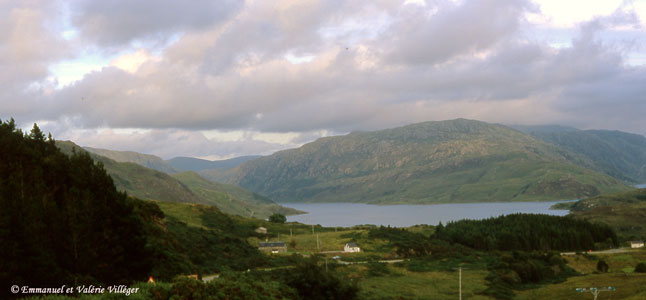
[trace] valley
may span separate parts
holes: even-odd
[[[447,126],[443,130],[469,136],[473,131],[525,142],[513,147],[534,151],[504,155],[492,162],[478,157],[483,150],[490,154],[513,146],[502,142],[500,146],[455,148],[451,154],[435,162],[440,170],[448,170],[441,179],[464,181],[463,175],[476,186],[511,181],[537,180],[535,185],[508,201],[525,200],[520,202],[461,203],[487,201],[474,186],[466,184],[463,192],[474,196],[462,199],[453,191],[453,203],[426,205],[373,206],[383,209],[380,219],[392,218],[398,208],[411,208],[400,213],[410,224],[396,224],[358,221],[348,224],[314,224],[324,222],[285,222],[269,216],[302,213],[308,205],[338,206],[351,214],[330,213],[342,218],[352,218],[368,210],[365,203],[309,203],[281,206],[266,196],[234,185],[210,181],[200,175],[205,169],[191,171],[169,170],[165,173],[151,168],[154,161],[159,169],[161,159],[135,153],[117,155],[106,150],[101,152],[120,161],[87,151],[71,142],[47,141],[36,126],[27,136],[5,122],[0,132],[8,143],[4,150],[13,160],[2,161],[0,170],[14,170],[7,182],[2,204],[13,212],[38,216],[32,225],[9,214],[0,215],[0,220],[14,220],[15,227],[37,236],[51,235],[44,244],[18,243],[11,247],[40,254],[32,256],[31,266],[44,267],[38,259],[43,259],[66,280],[126,285],[138,292],[127,297],[135,299],[168,299],[172,297],[202,299],[222,299],[238,293],[242,298],[291,299],[311,299],[314,293],[330,293],[332,299],[382,300],[453,299],[459,292],[455,268],[463,268],[462,295],[467,299],[540,299],[548,296],[554,299],[585,299],[586,295],[574,294],[573,287],[611,284],[617,288],[612,299],[638,299],[646,293],[641,287],[646,278],[636,267],[646,260],[645,249],[587,252],[627,247],[627,241],[646,238],[642,224],[645,189],[632,188],[618,179],[584,166],[593,161],[512,130],[471,121],[458,120],[447,124],[417,125],[422,127]],[[118,247],[102,250],[106,257],[96,256],[102,237],[113,231],[102,219],[100,211],[121,210],[121,214],[107,213],[115,234],[123,234],[126,227],[138,235],[130,258]],[[93,241],[86,244],[72,241],[83,254],[74,260],[85,264],[81,270],[60,259],[70,255],[55,237],[67,230]],[[236,178],[242,170],[263,162],[266,157],[254,157],[215,172]],[[416,210],[423,217],[442,205],[457,213],[452,218],[417,222],[412,216]],[[111,257],[137,263],[136,269],[126,270],[100,262]],[[285,252],[266,253],[259,250],[260,242],[283,242]],[[118,280],[91,268],[94,261],[121,274]],[[506,163],[529,169],[513,171],[516,180],[501,175]],[[566,199],[564,195],[586,195],[582,200],[556,203],[526,201]],[[20,282],[31,285],[56,281],[55,277],[34,279],[24,275]],[[44,183],[23,196],[25,181],[32,185],[40,177]],[[342,250],[347,243],[357,244],[361,252],[352,253]],[[111,299],[116,295],[106,293],[86,297],[90,299]],[[570,214],[546,210],[552,204],[558,208],[570,210]],[[6,266],[27,274],[28,270],[15,263]],[[145,276],[152,276],[158,282],[154,285],[143,283]],[[474,179],[472,171],[493,169]],[[58,206],[65,208],[65,215],[51,214]],[[438,178],[421,176],[431,187]],[[545,184],[553,173],[559,184]],[[24,164],[34,166],[29,175],[25,174]],[[364,165],[363,155],[350,160]],[[64,297],[45,296],[37,299],[69,299]],[[332,188],[328,193],[332,196],[344,191]],[[540,207],[540,210],[524,210],[519,207]],[[441,166],[444,160],[452,163],[454,167]],[[124,238],[115,238],[110,241],[118,245]],[[486,214],[470,216],[469,209],[474,211]],[[494,205],[509,210],[494,212]],[[397,182],[403,186],[413,187],[414,183]],[[402,198],[397,203],[406,203],[413,198]],[[439,214],[448,218],[448,212],[439,210]],[[73,219],[86,225],[78,228]],[[1,254],[11,258],[15,251]],[[504,195],[512,189],[490,195]],[[444,202],[441,197],[428,203]],[[210,278],[208,283],[193,279]],[[539,179],[525,174],[541,174]],[[561,215],[548,217],[544,212]],[[411,166],[402,163],[402,171]],[[56,177],[52,172],[68,175]],[[349,206],[360,206],[354,212]]]

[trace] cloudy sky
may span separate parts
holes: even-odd
[[[14,118],[19,125],[29,129],[34,122],[58,139],[69,139],[85,146],[150,153],[166,158],[182,155],[215,159],[252,154],[268,154],[280,149],[295,147],[320,137],[360,130],[375,130],[424,121],[466,118],[506,124],[560,124],[585,129],[614,129],[646,135],[646,0],[624,1],[497,0],[427,1],[370,0],[238,1],[114,0],[108,1],[0,0],[0,119]]]

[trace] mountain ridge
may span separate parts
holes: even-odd
[[[97,148],[89,147],[82,147],[87,151],[112,159],[118,162],[127,162],[139,164],[147,168],[170,174],[180,172],[174,168],[161,158],[154,155],[140,153],[132,151],[120,151]]]
[[[240,187],[209,182],[204,179],[199,180],[193,177],[200,175],[188,176],[186,172],[170,174],[148,168],[133,162],[120,162],[86,150],[70,141],[56,141],[57,146],[65,153],[69,155],[74,151],[87,151],[94,160],[101,163],[112,178],[118,189],[139,198],[168,202],[174,202],[209,205],[217,207],[224,213],[265,218],[276,212],[288,215],[302,213],[297,210],[280,206],[269,199],[245,190]]]
[[[613,130],[580,130],[576,129],[567,131],[555,130],[548,126],[525,126],[518,128],[541,140],[580,154],[592,162],[594,168],[630,184],[646,183],[646,136]]]
[[[506,126],[465,119],[426,122],[372,132],[353,132],[344,136],[322,138],[298,148],[285,150],[240,165],[223,176],[228,182],[268,196],[277,201],[394,203],[428,203],[572,199],[628,189],[615,179],[583,167],[590,164],[589,159]]]

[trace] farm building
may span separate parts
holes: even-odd
[[[352,242],[348,243],[344,246],[344,252],[360,252],[360,249],[356,243]]]

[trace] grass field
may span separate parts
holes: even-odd
[[[575,276],[562,283],[542,286],[538,288],[517,292],[517,296],[515,299],[523,300],[540,299],[593,299],[592,293],[579,293],[574,290],[577,288],[585,288],[614,286],[617,290],[614,292],[602,292],[597,299],[628,299],[632,300],[641,299],[646,299],[646,273],[634,273],[634,268],[638,262],[646,262],[646,250],[639,250],[626,253],[610,254],[603,254],[595,255],[589,258],[581,256],[571,257],[567,257],[568,265],[582,274],[582,276]],[[598,260],[604,260],[609,266],[609,273],[598,273],[596,267]]]
[[[517,292],[516,299],[520,300],[549,299],[558,300],[593,299],[592,293],[582,293],[576,292],[575,288],[583,288],[611,286],[616,287],[616,291],[612,292],[601,292],[597,299],[646,299],[646,274],[630,273],[605,273],[603,274],[591,274],[583,276],[578,276],[570,278],[565,282],[558,284],[547,285],[539,288]]]
[[[388,268],[391,273],[383,276],[352,279],[358,281],[358,284],[361,289],[360,296],[364,299],[409,299],[414,300],[421,299],[458,299],[459,295],[459,276],[457,271],[453,272],[411,272],[399,267],[389,265]],[[462,299],[483,300],[492,298],[482,295],[477,294],[486,288],[485,278],[488,272],[483,270],[464,270],[462,274]],[[365,273],[367,267],[363,266],[349,266],[347,271],[359,273]]]

